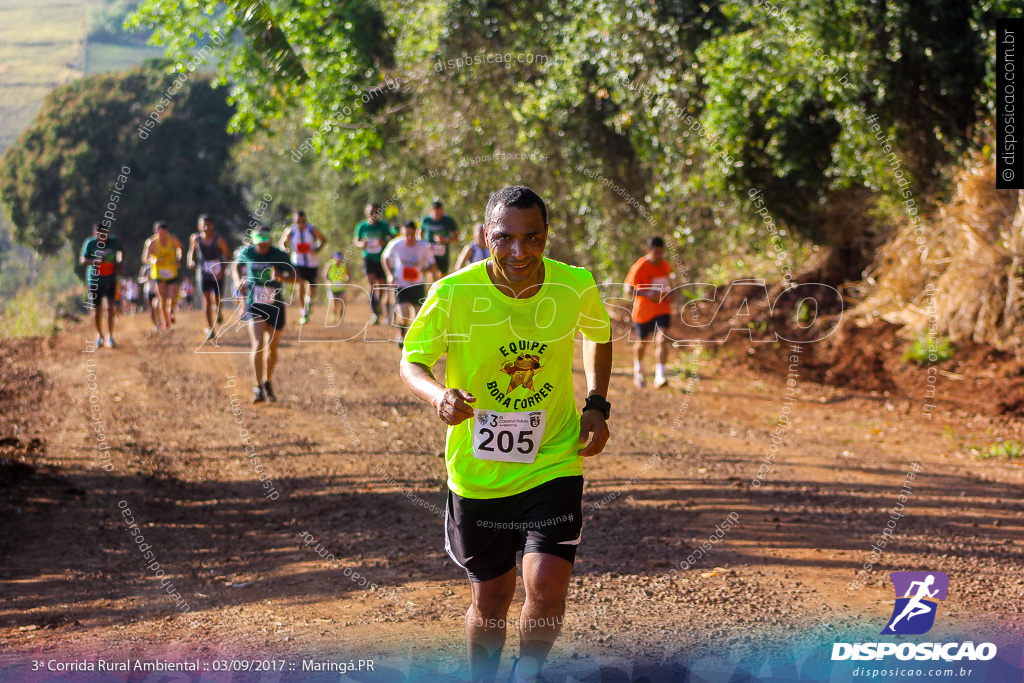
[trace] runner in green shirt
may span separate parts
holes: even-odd
[[[237,287],[245,296],[245,307],[242,319],[248,322],[251,344],[251,359],[256,382],[253,392],[253,403],[277,401],[271,383],[277,360],[277,352],[282,330],[285,325],[285,304],[282,293],[284,282],[295,282],[297,274],[288,254],[271,244],[271,233],[269,228],[262,226],[251,233],[252,244],[246,246],[237,253],[234,270]]]
[[[115,303],[117,284],[117,279],[121,272],[123,254],[120,240],[99,223],[95,223],[92,227],[93,236],[83,243],[79,261],[81,265],[86,265],[86,281],[89,307],[93,310],[97,336],[95,342],[96,347],[102,346],[105,342],[107,347],[114,347],[115,343],[113,336],[115,317]],[[104,339],[102,324],[104,299],[106,299],[107,334]]]
[[[365,219],[354,228],[353,242],[356,246],[363,249],[363,269],[370,288],[370,298],[372,311],[371,324],[378,324],[381,311],[379,291],[386,286],[386,274],[381,264],[381,255],[385,246],[397,234],[391,225],[381,219],[382,209],[380,204],[370,203],[364,209]]]
[[[439,199],[435,199],[432,203],[430,215],[423,218],[421,222],[421,229],[424,241],[428,242],[432,247],[436,265],[443,275],[448,273],[450,262],[450,245],[458,241],[458,226],[452,217],[444,213],[444,205]]]
[[[609,438],[607,393],[612,361],[609,318],[590,272],[543,257],[549,228],[544,201],[527,187],[507,187],[490,196],[484,220],[491,257],[435,282],[406,337],[400,375],[415,396],[431,404],[448,428],[446,447],[449,492],[446,513],[446,551],[466,572],[472,584],[472,603],[466,615],[471,679],[494,679],[505,637],[505,621],[516,587],[515,555],[522,549],[526,598],[520,621],[520,656],[514,667],[519,679],[530,680],[540,670],[560,630],[566,592],[582,530],[582,457],[600,454]],[[589,396],[580,416],[574,398],[572,370],[577,332],[584,336],[582,354]],[[446,355],[444,383],[435,380],[430,368]]]

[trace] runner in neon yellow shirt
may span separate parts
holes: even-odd
[[[565,596],[582,530],[582,457],[600,454],[609,436],[607,391],[612,361],[609,318],[590,272],[543,257],[549,228],[544,201],[527,187],[507,187],[490,196],[484,222],[491,257],[435,282],[406,337],[400,375],[415,396],[432,405],[448,428],[446,451],[449,490],[446,514],[446,551],[471,580],[473,601],[466,615],[471,679],[494,679],[505,637],[504,623],[516,588],[515,554],[522,549],[526,598],[520,620],[520,656],[515,665],[516,675],[527,681],[538,673],[561,627]],[[583,335],[583,358],[589,395],[581,416],[576,410],[572,370],[577,332]],[[447,356],[444,384],[435,380],[430,369],[443,354]]]

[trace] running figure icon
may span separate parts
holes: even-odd
[[[938,602],[946,599],[949,583],[948,576],[941,572],[895,572],[890,575],[894,584],[896,599],[889,622],[882,632],[884,634],[918,635],[927,632],[933,626],[938,607]]]
[[[922,601],[923,597],[933,598],[939,592],[937,588],[933,592],[928,588],[933,585],[935,580],[935,576],[930,574],[922,581],[916,581],[911,583],[906,595],[902,596],[910,599],[901,613],[889,623],[888,628],[894,631],[894,626],[905,617],[909,620],[916,616],[932,612],[932,607],[925,605]],[[915,595],[910,595],[916,585],[918,587]]]

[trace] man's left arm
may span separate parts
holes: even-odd
[[[593,396],[605,398],[608,390],[612,365],[613,349],[612,342],[594,342],[584,337],[583,342],[583,360],[588,389],[588,399]],[[578,454],[585,457],[596,455],[602,452],[610,436],[604,412],[596,408],[585,409],[581,415],[579,443],[584,445],[578,450]]]

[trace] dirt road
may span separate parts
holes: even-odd
[[[280,403],[252,407],[245,341],[239,329],[227,334],[218,347],[202,346],[199,313],[182,313],[177,330],[150,333],[143,317],[121,321],[119,348],[86,353],[90,330],[83,324],[52,339],[3,343],[0,357],[0,454],[36,468],[8,468],[8,486],[0,489],[0,649],[10,653],[87,652],[93,655],[425,652],[461,656],[467,582],[443,551],[443,430],[429,409],[404,391],[396,372],[399,352],[378,327],[365,340],[339,341],[358,334],[362,322],[304,332],[300,340],[292,308],[275,384]],[[963,445],[990,440],[1008,427],[997,419],[966,415],[945,404],[926,420],[920,401],[846,392],[795,378],[793,400],[787,400],[786,377],[760,375],[706,354],[696,363],[696,374],[675,374],[670,388],[657,391],[632,388],[628,347],[618,344],[611,392],[613,437],[607,451],[586,464],[585,531],[569,596],[564,634],[552,655],[563,658],[579,653],[667,656],[678,650],[742,642],[760,635],[823,632],[869,623],[876,634],[893,604],[889,570],[944,570],[951,579],[936,637],[958,629],[1024,629],[1024,468],[1008,459],[977,460]],[[901,516],[881,554],[871,559],[914,463],[919,463]],[[150,571],[123,513],[128,510],[165,575]],[[783,432],[772,467],[760,470],[782,420]],[[676,373],[695,367],[681,350],[674,362]],[[788,347],[765,347],[761,352],[789,356]],[[703,557],[680,569],[708,541]],[[272,488],[261,484],[255,455]],[[577,395],[582,396],[583,374],[576,372]],[[855,574],[873,560],[873,572]]]

